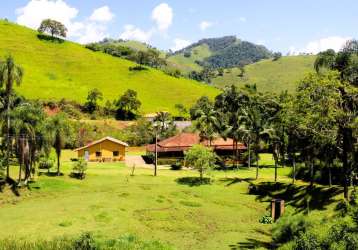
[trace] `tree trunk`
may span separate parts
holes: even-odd
[[[251,155],[250,142],[248,144],[248,168],[251,168]]]
[[[60,154],[57,153],[57,175],[60,176]]]
[[[276,165],[278,165],[276,159],[275,161],[275,182],[277,182],[277,170],[278,166]]]
[[[295,157],[294,155],[293,158],[293,181],[292,179],[293,183],[294,184],[295,184],[296,174],[296,164],[294,156]]]
[[[331,169],[331,165],[332,164],[328,163],[328,173],[329,183],[329,187],[333,186],[332,185],[332,180]]]
[[[258,179],[259,175],[259,158],[257,153],[256,169],[256,181]]]
[[[310,168],[310,186],[313,186],[313,182],[315,181],[313,181],[314,175],[314,163],[312,159],[310,162],[309,160]]]
[[[10,178],[9,168],[10,160],[10,153],[11,147],[10,142],[11,144],[10,135],[10,93],[7,93],[7,127],[7,151],[6,160],[7,158],[6,175],[7,179]]]
[[[347,201],[349,197],[349,188],[351,171],[349,161],[349,154],[353,148],[352,137],[353,139],[352,130],[348,128],[342,128],[343,136],[343,150],[342,157],[344,176],[343,184],[344,190],[344,197]]]
[[[233,141],[233,162],[232,167],[235,168],[235,138]]]

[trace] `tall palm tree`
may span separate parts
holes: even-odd
[[[64,114],[60,113],[50,118],[47,122],[47,123],[46,127],[50,134],[52,140],[52,144],[55,150],[57,158],[57,175],[60,175],[60,162],[61,152],[67,139],[68,138],[70,133],[70,129],[67,118]]]
[[[0,87],[6,86],[5,87],[6,94],[7,126],[7,172],[6,170],[7,178],[9,178],[9,174],[10,142],[10,138],[9,136],[10,132],[10,106],[11,108],[10,98],[13,91],[13,87],[15,82],[17,85],[20,85],[22,80],[23,75],[23,71],[21,67],[15,64],[14,60],[11,56],[7,56],[4,61],[0,61]]]
[[[215,132],[218,126],[217,112],[216,111],[212,109],[213,110],[197,110],[197,117],[198,117],[195,122],[196,129],[199,131],[199,135],[202,141],[206,139],[209,143],[209,146],[211,146],[213,140],[215,135]]]

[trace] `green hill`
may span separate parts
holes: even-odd
[[[285,90],[291,92],[295,91],[298,82],[307,72],[313,71],[313,67],[315,56],[286,56],[288,57],[283,57],[276,61],[269,60],[265,60],[246,66],[244,76],[240,77],[241,70],[238,68],[225,69],[223,76],[218,76],[211,81],[214,85],[222,88],[229,85],[234,84],[241,86],[245,84],[256,84],[261,92],[262,91],[274,92],[278,93]]]
[[[270,58],[272,54],[266,47],[238,39],[234,36],[226,36],[224,37],[203,39],[169,56],[168,61],[174,65],[179,65],[179,67],[184,73],[188,73],[191,71],[200,71],[203,67],[214,68],[227,68],[250,64],[260,60]]]
[[[135,66],[133,62],[110,56],[100,52],[93,52],[78,44],[70,42],[59,43],[38,39],[36,31],[5,21],[0,21],[0,56],[2,57],[7,54],[13,55],[17,63],[23,67],[25,72],[23,83],[16,91],[28,98],[36,99],[57,100],[64,98],[80,102],[84,102],[89,90],[97,87],[103,92],[105,100],[115,100],[128,89],[132,89],[138,92],[139,97],[142,102],[142,112],[152,112],[163,110],[175,112],[174,105],[180,103],[189,106],[199,97],[203,95],[214,96],[220,92],[215,88],[187,79],[170,77],[161,71],[149,68],[143,71],[130,71],[128,67]]]

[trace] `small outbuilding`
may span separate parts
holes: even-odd
[[[125,161],[125,155],[126,149],[129,145],[126,143],[108,136],[93,142],[83,147],[78,148],[74,150],[78,153],[78,158],[83,158],[87,161],[98,162]]]

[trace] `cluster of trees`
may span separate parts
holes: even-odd
[[[275,175],[277,181],[277,165],[286,163],[293,166],[293,182],[296,176],[295,170],[297,161],[301,162],[305,168],[309,170],[310,180],[313,185],[315,168],[319,166],[329,172],[334,165],[340,168],[341,183],[344,188],[344,197],[348,200],[348,188],[358,171],[357,167],[358,151],[357,147],[358,121],[357,117],[358,107],[358,41],[349,41],[339,54],[331,50],[319,54],[315,63],[316,73],[307,75],[300,83],[294,95],[283,93],[279,95],[260,93],[253,84],[238,90],[235,86],[226,89],[212,102],[207,98],[203,97],[190,109],[191,118],[196,121],[197,126],[203,139],[210,140],[217,135],[233,138],[236,149],[238,140],[244,142],[248,147],[249,159],[247,165],[251,165],[250,158],[256,158],[256,178],[259,173],[259,157],[258,153],[266,147],[273,153],[276,168]]]
[[[31,178],[35,171],[35,165],[44,157],[48,158],[52,147],[55,149],[57,156],[57,173],[60,174],[60,162],[61,150],[69,133],[68,121],[66,116],[61,114],[51,117],[47,117],[44,113],[42,105],[35,101],[29,101],[16,95],[13,90],[14,84],[20,84],[22,80],[23,72],[22,68],[16,65],[12,57],[10,55],[0,62],[0,99],[1,107],[0,111],[1,121],[1,137],[0,158],[5,159],[2,165],[6,168],[6,176],[9,181],[9,166],[15,163],[19,164],[19,175],[18,184],[27,183]]]
[[[116,43],[106,42],[95,43],[87,44],[85,47],[93,51],[100,51],[116,57],[119,57],[136,62],[141,66],[145,65],[150,67],[162,69],[166,64],[166,60],[160,56],[160,52],[156,49],[152,48],[148,48],[147,50],[138,50],[125,46]]]

